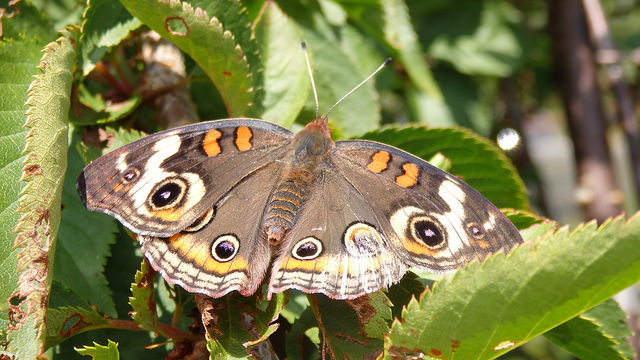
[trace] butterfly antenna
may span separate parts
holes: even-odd
[[[328,116],[331,111],[346,98],[362,86],[379,72],[392,61],[392,58],[388,58],[383,61],[383,62],[376,70],[342,97],[331,107],[323,117],[325,120],[328,119]]]
[[[316,88],[312,71],[308,55],[307,46],[305,41],[302,41],[301,44],[302,49],[304,53],[306,63],[310,78],[316,107],[316,120],[319,116],[319,103]]]

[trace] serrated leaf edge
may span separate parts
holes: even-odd
[[[40,345],[40,352],[44,351],[44,336],[46,336],[46,313],[51,282],[53,257],[60,218],[57,219],[58,224],[53,224],[54,234],[51,233],[51,216],[49,209],[55,206],[60,206],[64,176],[55,185],[53,194],[48,194],[36,204],[28,202],[28,196],[32,191],[43,172],[34,148],[34,135],[38,120],[34,111],[36,106],[40,105],[38,97],[40,88],[47,85],[46,79],[52,76],[51,65],[54,56],[71,56],[75,60],[75,51],[59,54],[60,50],[74,49],[78,31],[78,27],[68,27],[57,40],[46,45],[42,50],[43,55],[37,67],[42,73],[35,75],[27,91],[27,96],[24,128],[28,128],[25,138],[27,142],[22,153],[26,155],[23,162],[22,175],[18,182],[27,182],[19,195],[19,207],[17,211],[23,213],[13,231],[16,235],[13,247],[19,248],[17,270],[20,274],[18,280],[18,288],[10,297],[23,299],[19,305],[11,305],[9,310],[15,322],[8,329],[9,337],[13,331],[17,332],[27,318],[34,316],[34,322],[38,328],[38,341]],[[71,99],[67,99],[67,114]],[[63,155],[63,162],[66,161],[66,150]],[[66,133],[67,125],[60,130]],[[71,85],[71,74],[69,74],[69,88]],[[45,239],[37,239],[40,234]]]

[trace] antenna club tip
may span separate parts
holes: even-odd
[[[393,59],[390,57],[389,57],[385,59],[383,65],[385,66],[389,64]]]
[[[304,51],[305,49],[306,51],[307,47],[306,41],[301,41],[301,47]]]

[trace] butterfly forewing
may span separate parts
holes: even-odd
[[[126,226],[138,234],[164,237],[171,236],[192,223],[242,179],[265,165],[278,160],[293,135],[290,131],[277,125],[258,120],[244,119],[231,119],[194,124],[157,133],[117,149],[94,161],[85,168],[78,178],[78,191],[88,209],[104,212],[116,217]]]

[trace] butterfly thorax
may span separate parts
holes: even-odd
[[[283,172],[279,181],[266,209],[263,224],[267,239],[274,245],[280,243],[289,229],[293,226],[300,207],[305,201],[310,189],[314,184],[314,179],[317,179],[316,173],[321,170],[334,143],[331,139],[331,132],[325,120],[318,119],[311,122],[301,131],[295,135],[291,144],[293,156]]]

